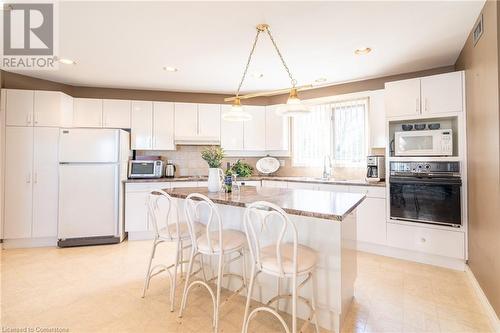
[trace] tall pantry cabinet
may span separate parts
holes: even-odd
[[[55,240],[57,236],[58,202],[58,157],[59,127],[67,125],[73,110],[71,97],[59,92],[44,92],[25,90],[9,90],[2,91],[2,111],[6,121],[4,129],[4,193],[8,193],[4,198],[3,233],[2,238],[7,241],[34,238]]]

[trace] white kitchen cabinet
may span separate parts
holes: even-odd
[[[281,188],[287,188],[287,182],[285,181],[280,181],[266,180],[262,180],[262,187],[266,187]]]
[[[152,148],[155,150],[175,150],[174,135],[174,104],[170,102],[153,102],[153,143]]]
[[[199,183],[198,185],[199,182],[195,181],[174,181],[176,182],[171,182],[171,188],[185,188],[194,187],[198,187]]]
[[[434,114],[456,112],[461,112],[463,109],[463,91],[462,72],[453,72],[443,74],[425,77],[421,79],[422,113],[423,114]]]
[[[221,141],[221,146],[224,150],[229,151],[233,150],[236,151],[240,151],[244,150],[244,122],[236,121],[228,121],[221,119],[221,135],[220,133]],[[222,105],[222,113],[231,112],[231,105]]]
[[[364,242],[382,245],[386,245],[386,201],[382,198],[376,198],[366,197],[364,201],[357,207],[357,240]]]
[[[73,118],[73,102],[71,97],[63,93],[56,91],[34,91],[34,113],[33,122],[34,126],[45,127],[51,127],[70,126]]]
[[[148,205],[148,197],[152,190],[166,189],[170,188],[170,183],[166,182],[148,182],[144,183],[127,183],[125,187],[125,232],[144,232],[152,229],[149,222]]]
[[[6,89],[6,126],[32,126],[33,124],[34,96],[34,92],[31,90],[26,90]]]
[[[33,194],[32,188],[33,176],[33,127],[6,127],[5,175],[5,201],[4,239],[31,238]]]
[[[386,137],[385,133],[386,127],[385,102],[384,99],[385,95],[384,89],[383,89],[370,92],[369,105],[369,113],[368,113],[370,137],[370,148],[384,148],[386,145]]]
[[[212,140],[220,141],[220,130],[221,132],[220,123],[221,118],[220,111],[221,109],[219,104],[198,104],[198,136]]]
[[[392,223],[387,223],[387,245],[394,247],[441,256],[461,259],[465,259],[465,233],[458,231],[453,231],[436,229]]]
[[[112,128],[127,129],[131,128],[131,101],[127,100],[104,99],[102,107],[103,117],[103,128]]]
[[[421,107],[420,90],[420,78],[411,79],[385,83],[385,108],[387,117],[410,116],[415,116],[420,114]]]
[[[55,91],[44,91],[18,90],[6,89],[6,126],[17,126],[56,127],[71,127],[73,119],[73,98],[61,92]]]
[[[192,103],[175,103],[175,136],[176,140],[193,139],[198,136],[198,104]]]
[[[319,190],[337,192],[341,192],[348,193],[349,191],[349,186],[347,185],[329,184],[318,184],[318,186]]]
[[[4,239],[11,239],[45,237],[56,237],[57,233],[58,205],[58,151],[59,129],[47,127],[6,127],[6,134],[5,193],[9,193],[5,198],[5,210]]]
[[[265,128],[266,114],[264,106],[245,106],[245,110],[252,116],[252,120],[244,122],[244,150],[255,151],[264,151],[266,148],[266,135]]]
[[[153,103],[149,101],[132,101],[131,106],[131,149],[152,149],[153,123]]]
[[[33,182],[33,218],[32,237],[57,237],[58,208],[58,170],[59,166],[58,161],[59,128],[38,127],[34,129]]]
[[[287,182],[287,188],[292,189],[303,189],[318,190],[319,188],[318,184],[317,183],[303,182]]]
[[[276,114],[276,106],[267,106],[265,109],[266,118],[265,116],[265,149],[268,151],[289,151],[289,138],[290,118],[281,116]]]
[[[74,98],[74,104],[73,127],[97,128],[101,128],[103,125],[102,121],[103,115],[103,99],[81,98]]]

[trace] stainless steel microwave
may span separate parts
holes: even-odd
[[[395,133],[395,156],[451,156],[453,153],[453,137],[451,129],[442,129],[440,130],[405,131]]]
[[[161,178],[163,175],[163,160],[130,160],[129,163],[128,178]]]

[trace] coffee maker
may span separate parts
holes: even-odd
[[[385,180],[385,157],[381,155],[373,155],[367,157],[367,172],[366,179],[369,181]]]

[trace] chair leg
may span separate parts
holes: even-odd
[[[218,333],[219,319],[219,312],[220,300],[221,288],[223,273],[223,258],[224,256],[222,252],[221,252],[219,256],[218,265],[217,287],[216,300],[216,308],[214,312],[214,333]]]
[[[247,270],[246,264],[247,266],[246,260],[246,256],[245,249],[242,249],[242,273],[243,283],[245,287],[247,290],[248,291],[247,279],[247,275],[246,268]]]
[[[150,256],[146,273],[144,285],[143,289],[142,298],[146,297],[145,296],[146,291],[149,287],[150,278],[152,261],[154,257],[156,246],[157,246],[157,242],[156,237],[153,242],[153,245]]]
[[[179,251],[182,250],[182,241],[178,240],[177,241],[177,246],[175,258],[174,273],[172,286],[171,284],[170,289],[170,312],[173,312],[174,310],[175,295],[177,284],[177,276],[178,268],[180,260],[180,255]]]
[[[278,275],[276,283],[277,289],[277,295],[281,295],[281,279]],[[278,311],[279,311],[279,309],[280,299],[278,298],[275,305],[275,310]]]
[[[246,323],[248,319],[250,304],[254,285],[255,277],[255,263],[252,263],[251,273],[250,280],[247,290],[247,298],[243,320],[242,333],[247,333],[247,327]]]
[[[320,332],[319,327],[317,309],[315,295],[317,290],[316,289],[316,285],[315,274],[311,276],[311,287],[312,291],[311,296],[311,306],[314,312],[314,318],[315,332],[318,333]]]
[[[193,246],[191,249],[191,253],[188,266],[188,269],[186,277],[185,282],[182,299],[178,317],[182,317],[182,313],[185,308],[187,299],[187,294],[190,276],[192,272],[193,260],[194,260],[195,252],[194,254],[195,250]]]
[[[292,333],[297,333],[297,295],[297,277],[295,273],[292,278]]]
[[[207,282],[207,278],[205,272],[205,267],[204,263],[203,254],[200,254],[200,260],[201,270],[204,283],[205,282]]]

